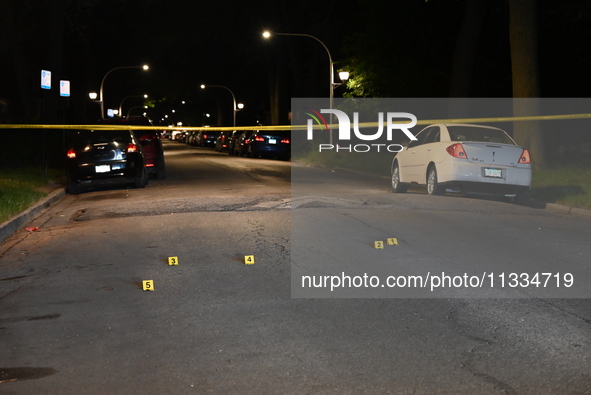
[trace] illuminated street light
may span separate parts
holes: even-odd
[[[98,95],[96,92],[90,92],[89,94],[89,98],[94,101],[95,100],[97,99]]]
[[[339,78],[344,82],[346,82],[349,78],[350,73],[347,71],[340,71],[339,74]]]
[[[110,73],[116,70],[122,69],[139,68],[143,69],[144,70],[148,70],[150,66],[146,65],[143,65],[139,66],[129,66],[117,67],[110,70],[105,74],[101,82],[100,89],[100,98],[99,98],[101,106],[101,117],[104,118],[105,116],[104,110],[104,106],[103,89],[105,80]]]
[[[231,93],[233,101],[233,112],[232,110],[233,116],[233,127],[237,126],[236,125],[236,113],[239,109],[237,108],[236,99],[234,93],[227,87],[220,85],[208,85],[202,84],[200,85],[201,89],[212,88],[221,88],[225,89]]]
[[[265,39],[269,39],[273,35],[292,36],[307,37],[315,40],[322,45],[322,46],[326,51],[328,55],[329,61],[329,66],[330,70],[329,73],[330,77],[329,90],[329,109],[333,109],[334,87],[335,89],[334,74],[334,63],[330,52],[328,48],[321,40],[314,36],[308,34],[290,33],[271,33],[270,31],[266,31],[262,34]],[[332,129],[330,135],[330,141],[332,144]],[[332,125],[332,114],[330,114],[331,123]]]

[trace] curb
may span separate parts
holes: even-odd
[[[573,207],[552,203],[546,203],[546,209],[553,212],[561,214],[570,215],[574,215],[589,218],[591,218],[591,210]]]
[[[9,219],[0,225],[0,244],[13,235],[24,225],[37,217],[60,200],[66,195],[66,190],[62,188],[58,188],[21,213]]]

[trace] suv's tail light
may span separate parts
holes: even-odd
[[[69,149],[67,153],[67,157],[71,159],[72,159],[76,158],[76,154],[74,150],[75,149]]]
[[[128,144],[127,152],[130,153],[137,152],[137,146],[135,144],[131,143]]]
[[[524,164],[529,164],[531,163],[529,151],[526,149],[524,149],[522,154],[519,160],[519,163]]]
[[[289,144],[290,143],[290,139],[289,138],[285,138],[281,140],[281,143],[284,143]]]
[[[265,141],[264,137],[260,136],[257,135],[254,139],[255,141],[259,142],[263,142]]]
[[[456,158],[465,159],[467,159],[467,156],[461,143],[456,143],[446,148],[446,151],[452,156]]]

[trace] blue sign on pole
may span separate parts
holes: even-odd
[[[44,89],[51,89],[51,71],[43,70],[41,72],[41,88]]]
[[[60,80],[60,96],[65,97],[69,97],[70,95],[70,81],[66,80]]]

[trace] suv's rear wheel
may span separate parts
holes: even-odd
[[[156,178],[159,179],[166,179],[167,176],[166,169],[164,162],[160,162],[158,166],[156,172]]]
[[[135,188],[144,188],[147,184],[147,176],[145,170],[144,170],[140,176],[135,178],[134,183]]]

